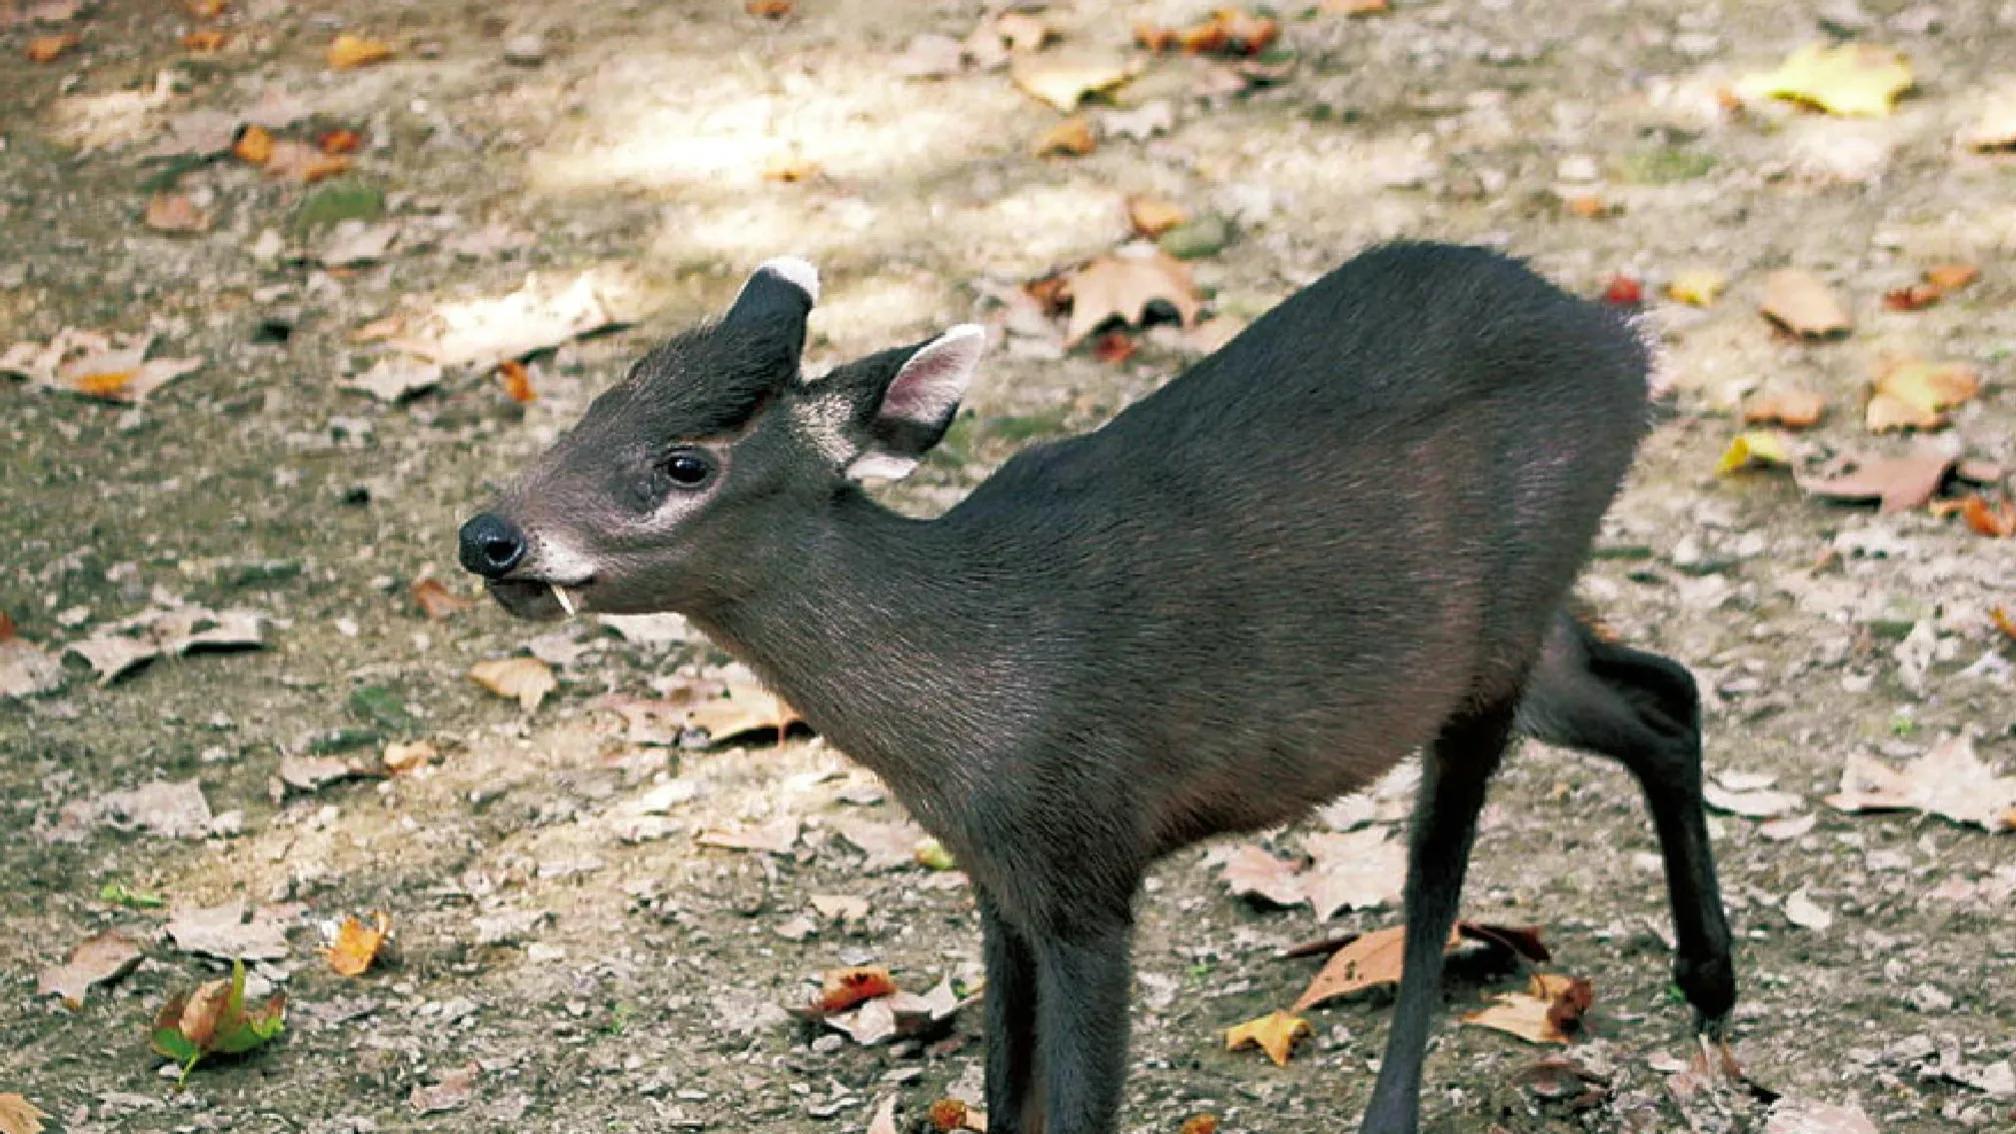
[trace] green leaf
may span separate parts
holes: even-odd
[[[98,893],[101,901],[132,909],[152,909],[164,907],[167,903],[165,897],[155,892],[134,889],[115,879],[104,883]]]
[[[411,731],[416,722],[397,692],[383,686],[363,686],[352,692],[348,700],[349,708],[361,718],[382,728],[398,732]]]
[[[157,1053],[177,1061],[193,1065],[202,1055],[201,1050],[181,1033],[177,1027],[171,1025],[164,1027],[155,1027],[151,1037],[151,1047]]]

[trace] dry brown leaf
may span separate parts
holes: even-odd
[[[1279,25],[1275,19],[1253,15],[1235,7],[1220,7],[1196,24],[1181,28],[1169,28],[1145,23],[1137,24],[1134,29],[1136,43],[1152,51],[1161,52],[1179,48],[1187,54],[1259,55],[1274,43],[1279,34]]]
[[[1462,1016],[1463,1023],[1500,1030],[1534,1043],[1569,1043],[1594,999],[1593,987],[1588,980],[1556,974],[1534,973],[1525,992],[1501,994],[1485,1009]]]
[[[1084,98],[1116,88],[1138,74],[1140,61],[1118,53],[1093,49],[1079,49],[1015,56],[1011,65],[1011,78],[1018,88],[1063,113],[1073,113]]]
[[[1189,1116],[1180,1127],[1178,1134],[1217,1134],[1220,1124],[1216,1115],[1207,1112],[1203,1112]],[[1383,4],[1384,0],[1377,0]]]
[[[1853,325],[1846,310],[1825,283],[1811,273],[1796,269],[1783,269],[1766,276],[1760,309],[1765,316],[1787,331],[1803,338],[1822,339],[1845,335]]]
[[[36,63],[47,63],[55,61],[75,48],[80,43],[78,36],[73,33],[62,33],[32,37],[27,43],[24,49],[24,56],[30,61]]]
[[[205,232],[211,228],[211,215],[198,207],[188,195],[177,193],[157,193],[150,199],[144,217],[144,222],[148,227],[164,232]]]
[[[209,28],[188,32],[182,36],[180,42],[185,49],[198,54],[214,54],[222,51],[230,42],[230,33],[221,29]]]
[[[331,968],[340,975],[354,977],[362,974],[371,967],[390,931],[391,923],[387,913],[380,911],[372,913],[372,925],[367,925],[354,916],[346,918],[340,927],[335,940],[325,952]]]
[[[537,401],[537,394],[534,388],[530,369],[523,363],[515,359],[508,359],[498,364],[497,373],[507,398],[518,404],[527,405]]]
[[[745,0],[745,12],[750,15],[767,19],[780,19],[791,14],[795,6],[794,0]]]
[[[1147,239],[1153,239],[1189,220],[1190,213],[1180,205],[1162,198],[1137,194],[1126,198],[1126,207],[1130,225],[1136,234]]]
[[[250,125],[241,130],[231,144],[231,153],[242,161],[255,166],[264,166],[271,158],[275,141],[270,132],[258,125]]]
[[[1964,288],[1976,281],[1981,274],[1977,265],[1957,262],[1934,265],[1923,272],[1925,282],[1948,293]]]
[[[1751,399],[1743,407],[1743,421],[1747,424],[1775,424],[1794,429],[1808,428],[1818,423],[1824,415],[1826,404],[1825,396],[1805,390],[1776,390],[1763,393]]]
[[[338,35],[331,43],[326,52],[326,62],[330,68],[338,70],[352,69],[380,62],[392,58],[396,50],[390,43],[346,33]]]
[[[519,290],[499,297],[441,303],[418,326],[394,339],[393,345],[442,367],[472,367],[484,372],[509,359],[520,359],[615,323],[600,290],[597,273],[586,272],[554,285],[530,277]]]
[[[1137,347],[1135,340],[1124,331],[1115,330],[1100,334],[1094,340],[1090,353],[1095,360],[1108,365],[1117,365],[1124,362],[1136,353]]]
[[[338,155],[353,154],[362,149],[363,137],[358,131],[347,128],[337,128],[320,132],[315,139],[316,147],[325,154]]]
[[[827,1014],[843,1012],[865,1001],[894,994],[899,990],[887,969],[879,966],[860,966],[827,971],[823,976],[821,994],[812,1007],[816,1011]]]
[[[1233,897],[1256,896],[1279,906],[1293,906],[1307,899],[1307,891],[1299,863],[1279,858],[1259,846],[1250,844],[1234,848],[1221,869],[1221,880],[1226,883]]]
[[[1074,115],[1053,125],[1037,137],[1030,148],[1034,157],[1062,156],[1082,156],[1092,153],[1097,147],[1097,141],[1090,124],[1083,115]]]
[[[1970,493],[1961,503],[1960,512],[1967,525],[1978,534],[1993,538],[2005,538],[2016,533],[2016,504],[2004,497],[1992,503],[1980,493]]]
[[[79,944],[63,964],[45,971],[38,978],[37,995],[57,995],[66,1007],[74,1011],[80,1009],[91,986],[112,982],[131,971],[143,957],[140,943],[115,928],[98,933]]]
[[[19,1093],[0,1093],[0,1134],[41,1134],[45,1127],[41,1120],[50,1117]]]
[[[499,696],[517,699],[526,713],[535,712],[546,695],[557,688],[558,682],[550,666],[536,658],[523,656],[481,662],[471,668],[469,676],[480,685]]]
[[[273,141],[262,169],[268,176],[290,179],[304,183],[313,183],[348,171],[353,163],[348,156],[327,154],[310,144],[289,139]]]
[[[1154,246],[1139,245],[1102,255],[1064,276],[1065,287],[1072,304],[1065,337],[1066,348],[1077,345],[1113,317],[1135,327],[1144,324],[1150,305],[1163,302],[1175,310],[1184,329],[1195,327],[1202,302],[1188,266]]]
[[[2008,830],[2016,825],[2016,777],[2000,777],[1976,756],[1970,735],[1958,734],[1944,739],[1899,771],[1880,760],[1858,753],[1850,757],[1842,775],[1841,791],[1825,798],[1830,807],[1849,812],[1903,810],[1918,811],[1993,831]]]
[[[245,901],[238,900],[207,908],[177,908],[172,912],[166,928],[170,939],[184,952],[251,961],[278,960],[287,956],[286,928],[300,912],[300,906],[264,906],[249,910]]]
[[[1406,851],[1403,843],[1381,828],[1369,827],[1349,832],[1318,832],[1307,837],[1303,842],[1313,861],[1303,881],[1308,899],[1318,919],[1328,919],[1343,909],[1370,909],[1399,902],[1406,868]]]
[[[1879,369],[1865,414],[1865,426],[1874,433],[1902,428],[1935,429],[1947,423],[1943,411],[1972,399],[1981,387],[1978,372],[1970,365],[1958,362],[1930,362],[1914,359],[1884,361]]]
[[[792,724],[801,722],[802,718],[783,700],[759,685],[729,684],[724,697],[697,705],[686,712],[686,724],[707,733],[710,741],[719,742],[754,732],[776,731],[781,739]]]
[[[1814,481],[1801,481],[1801,487],[1809,494],[1842,501],[1879,500],[1880,512],[1891,513],[1922,507],[1932,498],[1954,464],[1953,456],[1927,448],[1898,458],[1879,458],[1859,461],[1847,473]]]
[[[443,620],[474,605],[473,600],[455,593],[437,578],[427,577],[416,580],[410,587],[410,595],[426,617],[431,620]]]
[[[388,742],[380,762],[386,773],[395,777],[411,774],[425,767],[440,756],[437,747],[430,741],[423,740],[412,742]]]
[[[1355,937],[1333,953],[1290,1010],[1299,1013],[1324,1002],[1400,981],[1404,950],[1404,926],[1392,926]],[[1445,944],[1445,953],[1480,946],[1538,963],[1552,959],[1537,926],[1511,927],[1458,920]]]
[[[1991,623],[2006,637],[2012,641],[2016,641],[2016,618],[2005,607],[1998,605],[1991,608],[1989,615]]]
[[[736,824],[729,827],[702,831],[695,838],[700,845],[734,850],[757,851],[780,855],[788,853],[797,842],[800,831],[800,822],[795,816],[784,815],[760,824]]]
[[[984,1119],[978,1126],[974,1122],[976,1116],[969,1106],[961,1100],[947,1097],[935,1100],[928,1109],[927,1115],[931,1128],[939,1134],[949,1134],[964,1130],[985,1130]]]
[[[1298,1041],[1310,1035],[1312,1030],[1306,1020],[1286,1012],[1277,1011],[1232,1027],[1226,1031],[1226,1051],[1236,1051],[1249,1046],[1259,1046],[1277,1066],[1286,1066]]]

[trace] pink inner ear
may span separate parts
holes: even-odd
[[[961,325],[922,348],[906,362],[887,388],[880,410],[881,415],[930,425],[941,422],[957,404],[977,364],[984,345],[984,332],[975,325]]]

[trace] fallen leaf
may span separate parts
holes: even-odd
[[[1179,260],[1151,245],[1133,245],[1096,258],[1064,276],[1064,292],[1072,302],[1064,345],[1073,347],[1114,317],[1132,326],[1142,326],[1152,304],[1163,303],[1174,309],[1183,328],[1195,327],[1202,304],[1189,268]]]
[[[50,111],[52,122],[49,136],[62,143],[88,152],[139,140],[150,133],[154,125],[153,113],[174,97],[176,72],[166,67],[157,71],[151,87],[119,89],[96,94],[66,96],[58,99]]]
[[[348,171],[353,163],[348,156],[327,154],[312,145],[290,139],[273,141],[263,166],[264,173],[271,177],[293,180],[304,184],[317,182]]]
[[[1810,812],[1801,815],[1769,820],[1760,824],[1757,828],[1758,834],[1765,839],[1776,842],[1786,842],[1800,838],[1811,831],[1817,824],[1817,815]]]
[[[877,873],[914,865],[917,847],[926,837],[922,829],[912,822],[883,823],[865,819],[835,818],[827,824],[836,834],[864,853],[863,871]]]
[[[154,391],[204,364],[196,359],[146,359],[153,337],[145,334],[113,336],[95,331],[66,328],[44,345],[29,341],[18,342],[0,356],[0,373],[20,374],[38,385],[95,399],[124,403],[139,403]]]
[[[1812,106],[1834,115],[1876,117],[1890,115],[1897,97],[1914,86],[1910,64],[1895,50],[1871,44],[1847,43],[1838,45],[1812,44],[1794,51],[1775,71],[1744,78],[1736,89],[1745,98],[1782,98]]]
[[[1670,298],[1697,307],[1706,307],[1712,305],[1727,287],[1727,276],[1718,270],[1707,268],[1681,270],[1672,277],[1667,286],[1667,293]]]
[[[395,777],[412,774],[438,758],[439,752],[432,742],[422,740],[413,742],[394,742],[388,743],[381,759],[381,765],[388,774]]]
[[[212,907],[176,909],[167,923],[167,933],[177,947],[185,952],[237,960],[278,960],[287,956],[286,927],[299,911],[297,906],[265,906],[249,910],[243,899]]]
[[[2016,503],[2004,497],[1992,504],[1980,493],[1971,493],[1961,502],[1961,514],[1968,526],[1978,534],[1994,538],[2005,538],[2016,533]]]
[[[1998,605],[1990,609],[1990,622],[2009,639],[2016,642],[2016,618],[2003,606]]]
[[[1525,992],[1501,994],[1485,1009],[1462,1016],[1462,1023],[1500,1030],[1534,1043],[1571,1043],[1571,1033],[1579,1030],[1581,1019],[1594,1001],[1593,985],[1585,979],[1556,974],[1534,973]]]
[[[154,781],[136,788],[106,793],[92,802],[91,811],[95,820],[117,830],[142,832],[166,838],[201,838],[213,833],[214,817],[197,780],[178,782]]]
[[[326,62],[330,68],[338,70],[352,69],[384,61],[394,56],[395,48],[388,43],[347,33],[337,35],[326,50]]]
[[[1094,340],[1090,353],[1095,360],[1107,365],[1117,365],[1123,363],[1137,352],[1136,341],[1124,331],[1115,330],[1100,334]]]
[[[1291,906],[1299,904],[1307,898],[1306,884],[1299,864],[1276,856],[1256,845],[1243,845],[1233,850],[1221,869],[1221,877],[1234,897],[1257,896],[1276,905]]]
[[[1107,92],[1130,80],[1140,69],[1140,61],[1118,53],[1094,49],[1079,49],[1038,54],[1017,55],[1011,63],[1011,80],[1023,91],[1063,113],[1072,113],[1086,96]]]
[[[394,340],[394,345],[440,366],[489,370],[508,359],[519,359],[615,324],[598,289],[595,273],[581,273],[557,288],[530,277],[518,291],[499,297],[444,303],[433,310],[414,332]]]
[[[771,156],[764,164],[761,173],[763,180],[789,184],[804,182],[814,177],[820,172],[820,167],[815,162],[795,152]]]
[[[157,193],[150,199],[143,220],[148,227],[165,232],[205,232],[211,227],[211,215],[198,207],[188,195],[176,193]]]
[[[318,150],[328,155],[345,155],[354,154],[361,150],[363,142],[362,136],[358,131],[347,128],[338,128],[323,131],[316,136],[315,143]]]
[[[794,0],[745,0],[745,12],[750,15],[768,19],[780,19],[792,13],[795,5]]]
[[[333,225],[312,254],[312,259],[326,267],[350,267],[384,260],[401,234],[403,225],[395,219],[375,223],[347,217]]]
[[[1147,239],[1153,239],[1189,220],[1190,213],[1180,205],[1162,198],[1137,194],[1126,198],[1126,209],[1130,225],[1136,234]]]
[[[1804,802],[1801,797],[1791,793],[1773,790],[1732,791],[1711,782],[1703,785],[1703,799],[1710,808],[1748,818],[1775,818],[1797,810]]]
[[[948,1134],[973,1128],[970,1124],[974,1116],[966,1103],[958,1099],[948,1097],[935,1100],[928,1109],[927,1115],[931,1128],[940,1134]]]
[[[1927,362],[1915,359],[1886,360],[1879,368],[1865,415],[1867,428],[1874,433],[1900,428],[1935,429],[1947,423],[1943,411],[1972,399],[1981,387],[1978,374],[1972,366],[1958,362]]]
[[[1406,850],[1403,842],[1380,828],[1371,827],[1349,832],[1318,832],[1307,837],[1303,842],[1313,861],[1305,877],[1305,891],[1317,918],[1327,920],[1343,909],[1370,909],[1399,902],[1406,868]]]
[[[1784,911],[1788,921],[1798,927],[1822,933],[1832,926],[1833,915],[1814,901],[1804,886],[1786,898]]]
[[[1037,137],[1030,147],[1034,157],[1062,156],[1081,156],[1092,153],[1097,147],[1097,141],[1089,122],[1083,115],[1074,115],[1053,125]]]
[[[1258,1046],[1278,1066],[1286,1066],[1298,1041],[1312,1034],[1310,1026],[1305,1019],[1287,1012],[1276,1011],[1231,1027],[1226,1031],[1226,1051],[1236,1051],[1249,1046]]]
[[[1328,1001],[1399,981],[1403,962],[1404,926],[1393,926],[1358,935],[1336,950],[1290,1009],[1300,1013]],[[1536,963],[1552,959],[1537,926],[1511,927],[1458,920],[1445,944],[1445,954],[1478,947]]]
[[[283,786],[298,792],[311,793],[331,784],[369,775],[366,769],[337,756],[289,755],[281,758],[276,770],[277,777]]]
[[[1217,1134],[1220,1123],[1216,1115],[1206,1112],[1192,1115],[1186,1119],[1179,1129],[1179,1134]],[[1382,4],[1384,0],[1377,0]]]
[[[900,990],[866,1000],[849,1009],[837,1012],[825,1012],[818,1003],[788,1009],[791,1015],[843,1032],[860,1044],[867,1046],[936,1029],[979,998],[976,994],[961,998],[955,993],[948,977],[922,995]]]
[[[512,401],[521,405],[530,405],[538,399],[534,388],[530,369],[523,363],[515,359],[507,359],[499,364],[497,372],[506,396]]]
[[[782,815],[760,824],[735,824],[725,828],[704,830],[695,837],[700,845],[736,850],[757,851],[780,855],[789,853],[798,840],[801,824],[795,816]]]
[[[250,125],[240,130],[231,145],[231,153],[240,160],[255,166],[264,166],[272,157],[275,140],[269,131],[257,125]]]
[[[730,684],[722,698],[705,702],[686,711],[686,726],[705,732],[710,741],[717,743],[750,733],[775,731],[781,739],[793,724],[801,722],[802,718],[783,700],[760,686],[744,684]]]
[[[184,34],[180,41],[184,48],[198,54],[214,54],[222,51],[229,42],[231,33],[221,29],[209,28],[195,30]]]
[[[24,49],[24,56],[30,61],[39,64],[53,62],[69,52],[79,44],[79,37],[73,33],[56,34],[37,36],[29,39]]]
[[[472,1062],[459,1067],[443,1072],[434,1083],[415,1087],[408,1097],[409,1105],[416,1115],[424,1116],[457,1110],[467,1106],[474,1096],[481,1069],[479,1064]]]
[[[536,658],[520,656],[481,662],[471,668],[469,675],[475,682],[498,696],[517,699],[523,711],[529,713],[535,712],[546,696],[558,687],[558,682],[550,665]]]
[[[1825,283],[1811,273],[1796,269],[1783,269],[1766,276],[1760,309],[1765,316],[1783,329],[1802,338],[1823,339],[1845,335],[1853,325],[1846,310]]]
[[[437,387],[445,374],[440,365],[406,357],[389,357],[381,359],[361,374],[344,379],[338,384],[341,388],[363,392],[382,402],[395,404]]]
[[[1882,513],[1893,513],[1922,507],[1932,498],[1954,465],[1955,457],[1929,448],[1922,448],[1903,457],[1857,460],[1846,473],[1818,480],[1801,482],[1802,489],[1812,495],[1843,501],[1878,500]]]
[[[1279,34],[1279,25],[1275,19],[1253,15],[1235,7],[1219,7],[1201,22],[1182,28],[1170,28],[1143,23],[1134,26],[1135,42],[1149,50],[1159,52],[1180,48],[1186,54],[1259,55],[1275,42]]]
[[[1833,1105],[1784,1097],[1770,1108],[1763,1134],[1878,1134],[1877,1128],[1858,1107]]]
[[[831,970],[823,975],[821,995],[814,1003],[814,1010],[827,1014],[843,1012],[868,1000],[893,994],[899,990],[886,968],[870,966]]]
[[[892,1094],[881,1099],[871,1117],[866,1134],[901,1134],[896,1119],[898,1096]]]
[[[1924,270],[1923,277],[1925,282],[1947,293],[1962,289],[1977,280],[1981,270],[1973,264],[1953,262],[1935,265]]]
[[[1794,429],[1808,428],[1818,423],[1824,415],[1826,404],[1825,396],[1805,390],[1773,390],[1761,394],[1746,402],[1743,409],[1744,424],[1775,424]]]
[[[1842,775],[1840,792],[1825,798],[1829,806],[1848,812],[1904,810],[1922,812],[1991,831],[2010,830],[2016,806],[2016,776],[2000,777],[1976,756],[1970,735],[1957,733],[1936,743],[1926,753],[1897,770],[1878,759],[1858,753],[1850,757]]]
[[[37,995],[56,995],[72,1011],[80,1009],[90,987],[115,981],[136,967],[144,955],[139,942],[117,929],[100,932],[80,943],[63,964],[45,971],[38,978]]]
[[[408,591],[427,619],[433,620],[443,620],[476,604],[473,600],[453,592],[437,578],[431,576],[415,580]]]
[[[1614,306],[1635,307],[1643,304],[1643,286],[1639,280],[1631,276],[1619,274],[1614,276],[1608,281],[1601,297],[1603,301]]]
[[[264,1045],[285,1030],[285,993],[276,993],[263,1004],[248,1009],[245,1003],[246,970],[242,961],[234,961],[230,979],[202,983],[193,992],[171,998],[157,1014],[150,1034],[152,1050],[179,1063],[182,1081],[204,1057],[213,1054],[243,1054]]]
[[[334,941],[325,953],[331,968],[340,975],[354,977],[362,974],[371,967],[390,931],[391,925],[388,915],[381,911],[373,914],[373,922],[368,926],[354,916],[347,917],[340,927]]]
[[[9,1092],[0,1094],[0,1134],[41,1134],[45,1127],[41,1120],[50,1116],[19,1094]]]
[[[1758,467],[1789,465],[1791,459],[1785,438],[1776,432],[1752,430],[1740,433],[1732,439],[1719,459],[1715,470],[1718,475],[1726,475],[1742,470]]]
[[[2010,89],[1993,98],[1974,122],[1958,133],[1956,140],[1963,149],[1978,153],[2005,153],[2016,149],[2016,89]]]
[[[0,653],[0,698],[23,699],[48,693],[60,687],[65,679],[59,659],[14,635],[11,620],[0,613]]]

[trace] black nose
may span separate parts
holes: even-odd
[[[461,528],[459,554],[461,564],[469,571],[493,579],[503,577],[522,560],[526,552],[526,542],[523,533],[509,521],[493,513],[482,513],[470,520]]]

